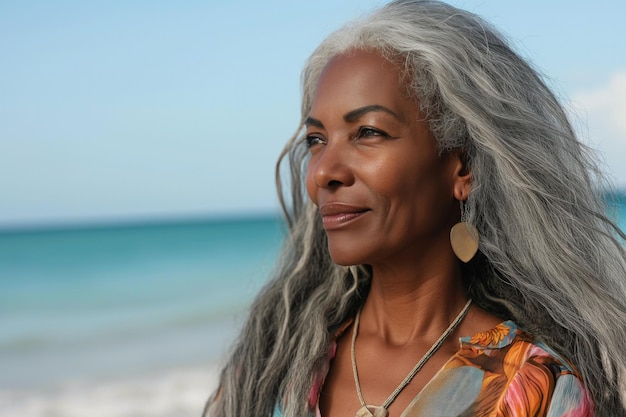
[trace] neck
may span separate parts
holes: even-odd
[[[408,265],[403,268],[380,265],[372,265],[373,277],[370,291],[362,312],[363,329],[376,335],[391,345],[402,346],[426,335],[438,337],[442,328],[446,328],[467,302],[460,267],[457,262],[430,262],[429,265]]]

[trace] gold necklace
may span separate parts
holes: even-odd
[[[471,298],[453,321],[404,379],[381,406],[367,405],[363,397],[359,381],[356,362],[355,351],[355,345],[360,319],[360,309],[357,313],[354,324],[351,345],[351,356],[354,379],[357,393],[360,402],[362,406],[356,413],[356,417],[388,417],[388,408],[400,393],[410,382],[417,373],[424,365],[435,353],[440,347],[449,335],[453,332],[463,319],[467,313],[472,302]]]

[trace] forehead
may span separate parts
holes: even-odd
[[[399,66],[373,51],[351,51],[332,58],[321,73],[313,98],[312,114],[327,106],[353,108],[362,105],[383,104],[389,106],[401,106],[407,104],[414,104],[414,100],[409,100],[406,88],[402,83],[402,75]]]
[[[371,71],[374,72],[396,75],[400,72],[397,65],[375,50],[360,50],[354,49],[338,54],[331,58],[322,72],[322,76],[332,71],[336,72],[343,68],[366,67]]]

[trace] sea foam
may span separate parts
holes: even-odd
[[[121,379],[111,379],[96,381],[77,381],[68,382],[44,389],[0,390],[0,408],[3,416],[40,417],[181,417],[200,417],[206,400],[217,385],[218,369],[215,364],[202,366],[190,367],[149,373],[144,375]]]

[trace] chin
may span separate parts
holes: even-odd
[[[367,263],[361,253],[355,248],[351,248],[343,245],[339,248],[334,247],[330,243],[328,247],[329,254],[333,262],[339,265],[344,266],[350,266],[359,265]]]
[[[357,263],[353,262],[348,259],[342,258],[338,258],[331,256],[331,258],[335,264],[346,267],[351,266],[359,265],[359,263]]]

